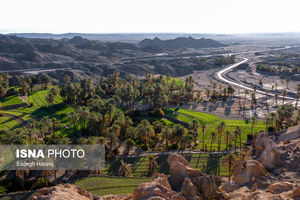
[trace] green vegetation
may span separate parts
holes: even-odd
[[[6,97],[2,99],[1,98],[1,102],[3,107],[12,105],[19,104],[23,103],[23,102],[19,97],[18,95],[14,95]]]
[[[11,118],[7,117],[0,117],[0,130],[8,129],[6,130],[19,128],[21,127],[19,123],[15,120]]]
[[[251,121],[245,120],[236,120],[222,119],[216,116],[210,114],[182,109],[172,108],[168,108],[170,109],[165,109],[165,114],[170,117],[173,118],[177,119],[188,124],[190,124],[195,118],[198,122],[202,124],[206,124],[206,128],[204,137],[205,139],[205,144],[210,145],[209,143],[211,139],[211,134],[217,130],[217,126],[222,122],[224,122],[226,126],[226,130],[224,131],[229,131],[231,136],[231,139],[234,139],[234,131],[236,127],[240,127],[241,131],[241,135],[242,141],[243,142],[246,140],[247,134],[251,134],[251,131],[252,125]],[[257,132],[261,130],[265,130],[265,126],[264,122],[260,121],[257,121],[253,129],[253,132]],[[198,128],[198,129],[199,134],[197,138],[200,142],[202,140],[201,137],[202,132],[201,128]],[[226,141],[224,139],[221,146],[224,147]],[[201,145],[201,144],[197,145],[200,149]],[[214,143],[213,144],[213,148],[216,147]]]
[[[235,55],[230,55],[232,56],[226,56],[218,57],[214,59],[214,64],[218,66],[226,65],[231,64],[233,64],[235,61]]]
[[[84,178],[76,182],[75,184],[85,189],[89,192],[93,194],[98,195],[119,194],[127,194],[133,192],[133,191],[140,183],[147,182],[151,179],[149,178],[133,178],[113,177],[92,177],[88,178]]]

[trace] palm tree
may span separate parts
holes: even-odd
[[[180,125],[175,125],[173,128],[172,135],[177,145],[179,143],[181,147],[182,145],[182,138],[185,133],[186,133],[186,130],[182,125],[178,124]]]
[[[251,131],[251,135],[253,135],[254,127],[255,121],[256,123],[256,119],[253,115],[251,119],[252,120]]]
[[[193,134],[194,141],[194,145],[196,145],[196,139],[198,134],[197,130],[200,128],[200,124],[197,120],[193,119],[191,123],[189,124],[189,128],[190,128]]]
[[[268,98],[269,90],[265,90],[265,100],[266,108],[268,105],[268,101],[267,103]]]
[[[130,149],[135,145],[135,143],[133,139],[129,138],[126,140],[125,141],[126,146],[125,153],[125,154],[129,154]]]
[[[239,128],[238,130],[239,127],[237,126],[234,131],[233,134],[234,132],[234,149],[236,153],[237,145],[237,140],[239,136],[240,132]]]
[[[274,127],[274,122],[276,115],[275,111],[274,113],[273,111],[270,115],[272,123],[272,127]]]
[[[214,132],[211,133],[211,138],[210,151],[212,151],[212,145],[215,141],[216,133]]]
[[[162,134],[165,141],[166,146],[166,150],[170,149],[169,148],[169,140],[172,134],[172,129],[168,127],[164,127],[162,130]]]
[[[132,164],[125,163],[123,159],[121,161],[121,165],[118,172],[119,172],[119,175],[124,177],[128,177],[132,176]]]
[[[21,181],[21,185],[23,190],[25,190],[25,187],[24,182],[25,176],[28,176],[29,174],[29,170],[16,170],[16,175]]]
[[[246,103],[245,105],[247,96],[249,93],[249,92],[246,88],[244,92],[245,93],[244,100],[244,110],[246,107],[245,108]]]
[[[222,136],[226,126],[225,122],[220,122],[218,126],[217,127],[217,142],[218,144],[217,149],[219,152],[221,148],[221,144]]]
[[[300,96],[300,84],[298,84],[297,87],[296,99],[295,108],[298,108],[298,103]],[[0,108],[1,108],[1,107],[0,106]]]
[[[158,158],[157,156],[149,155],[148,158],[148,174],[151,175],[153,174],[154,170],[158,168],[158,164],[156,160]]]
[[[222,161],[228,168],[228,182],[230,183],[231,180],[232,168],[236,160],[236,158],[235,154],[231,153],[227,154],[224,158],[223,156]]]
[[[225,133],[226,138],[225,139],[226,141],[226,145],[225,149],[228,150],[228,146],[230,134],[230,132],[228,129]]]
[[[287,91],[285,90],[283,90],[282,93],[283,98],[282,99],[283,103],[281,104],[284,105],[285,101],[285,96],[287,95]]]
[[[203,148],[202,146],[203,150],[204,152],[205,146],[205,136],[204,138],[205,134],[206,124],[201,124],[202,134],[202,144]]]
[[[274,99],[275,97],[275,102],[277,108],[278,105],[278,94],[275,94]]]
[[[291,80],[289,76],[286,78],[286,88],[289,89],[289,83]]]
[[[47,188],[48,186],[48,177],[51,175],[52,171],[50,170],[43,170],[42,173],[44,177],[46,185]]]

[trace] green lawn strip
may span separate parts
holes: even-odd
[[[226,130],[229,130],[232,134],[235,129],[238,125],[242,130],[242,141],[244,142],[246,139],[247,134],[251,133],[251,125],[252,127],[251,121],[239,120],[222,119],[213,115],[205,113],[183,109],[172,108],[168,108],[165,112],[166,115],[177,119],[186,123],[190,123],[193,119],[199,120],[198,121],[203,124],[207,124],[205,135],[205,144],[207,144],[208,150],[210,147],[211,133],[216,131],[216,129],[219,123],[223,121],[226,125]],[[254,126],[253,131],[254,132],[261,131],[259,130],[264,130],[265,126],[263,122],[261,121],[257,121]],[[201,127],[198,131],[199,133],[197,139],[197,140],[201,142],[199,143],[198,148],[202,148],[202,132]],[[225,148],[225,143],[226,143],[223,139],[222,142],[221,149]],[[213,147],[214,149],[214,144]]]
[[[150,178],[146,177],[139,178],[133,177],[135,178],[114,177],[89,177],[80,180],[75,183],[75,185],[77,185],[85,189],[89,192],[96,195],[103,196],[101,195],[116,194],[125,194],[132,193],[135,188],[141,183],[150,181]]]
[[[20,128],[21,126],[17,121],[11,118],[7,117],[0,117],[0,130],[6,129],[11,130],[15,129],[16,128]]]
[[[2,99],[1,102],[3,107],[16,104],[22,104],[23,102],[19,97],[18,95],[11,95],[13,96],[9,96]]]
[[[41,103],[43,104],[41,105],[47,106],[48,104],[46,100],[46,98],[43,92],[43,91],[38,91],[37,94],[38,98],[39,98]],[[44,91],[46,92],[47,92],[49,91]]]

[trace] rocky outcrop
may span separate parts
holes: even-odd
[[[292,193],[292,198],[300,198],[300,187],[298,187],[294,189]]]
[[[198,170],[192,169],[189,163],[184,157],[177,154],[168,156],[168,161],[170,169],[170,175],[169,180],[166,175],[160,174],[154,174],[151,182],[145,183],[140,184],[138,188],[134,190],[133,195],[133,199],[137,200],[146,199],[174,199],[182,200],[180,199],[193,200],[201,200],[224,199],[224,194],[218,190],[217,182],[221,182],[217,176],[211,175],[207,175],[203,174]],[[172,189],[177,189],[173,192]]]
[[[151,200],[149,199],[167,200],[171,199],[176,200],[185,200],[185,198],[176,192],[172,190],[170,184],[169,184],[167,176],[163,174],[159,174],[157,173],[153,175],[152,180],[151,182],[143,183],[138,186],[139,187],[134,190],[132,197],[133,200]]]
[[[47,188],[43,188],[36,191],[29,199],[30,200],[60,200],[64,199],[81,200],[94,200],[95,198],[94,196],[78,186],[77,186],[70,184],[61,184],[56,186]]]
[[[231,193],[229,193],[229,197],[227,197],[231,200],[293,200],[288,195],[284,196],[283,195],[270,193],[260,189],[253,192],[246,187],[242,187],[238,189]]]
[[[221,192],[225,192],[228,193],[232,192],[236,189],[235,185],[227,183],[223,183],[219,188],[220,193]]]
[[[298,138],[300,138],[300,125],[295,126],[291,127],[286,130],[279,136],[278,140],[281,141],[294,140]]]
[[[203,200],[202,196],[199,192],[198,189],[193,183],[190,178],[186,177],[188,178],[185,178],[181,188],[180,194],[184,196],[186,199],[193,200]]]
[[[292,184],[288,182],[277,182],[279,183],[275,183],[268,186],[268,191],[272,192],[273,193],[278,194],[280,193],[289,191],[293,189],[293,184]]]
[[[274,143],[274,141],[269,137],[265,134],[261,134],[256,139],[254,143],[255,151],[256,156],[261,163],[262,163],[265,168],[272,169],[279,166],[283,164],[282,159],[282,152],[280,147]]]
[[[192,179],[194,177],[198,177],[202,175],[201,171],[193,169],[191,167],[188,161],[182,156],[177,154],[173,154],[168,157],[167,161],[169,165],[170,171],[170,179],[169,177],[170,183],[171,185],[174,190],[179,191],[181,188],[181,186],[186,177],[188,177]]]
[[[195,184],[198,189],[198,190],[202,195],[204,199],[208,200],[212,199],[216,199],[221,198],[223,194],[219,192],[218,187],[216,182],[218,181],[218,177],[213,175],[207,175],[203,174],[202,176],[192,178],[192,182]]]
[[[256,181],[258,179],[264,179],[270,175],[266,170],[262,164],[258,161],[254,160],[250,160],[246,161],[241,161],[234,167],[233,172],[233,179],[237,185],[242,185]]]

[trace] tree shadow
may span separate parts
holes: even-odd
[[[32,114],[33,118],[37,120],[42,118],[46,116],[49,116],[51,118],[55,118],[61,120],[62,120],[68,115],[65,113],[59,113],[58,115],[58,112],[63,110],[69,107],[68,105],[64,103],[59,103],[61,104],[56,104],[49,107],[44,106],[39,108],[40,109],[35,110]]]

